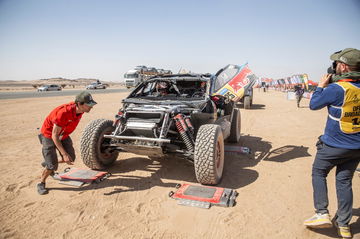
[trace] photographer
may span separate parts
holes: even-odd
[[[323,228],[332,226],[328,209],[328,198],[326,178],[331,169],[336,167],[336,188],[338,207],[336,214],[333,220],[338,229],[339,235],[346,239],[352,237],[349,225],[352,215],[353,198],[352,189],[352,178],[360,160],[360,51],[353,48],[347,48],[331,55],[330,59],[334,61],[332,69],[334,74],[327,74],[322,77],[317,88],[313,94],[310,103],[310,110],[316,110],[328,107],[328,117],[325,129],[324,135],[320,136],[317,145],[317,153],[312,168],[312,177],[314,204],[316,210],[316,214],[304,222],[306,226],[314,228]]]

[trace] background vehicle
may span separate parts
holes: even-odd
[[[220,94],[229,97],[235,101],[239,101],[243,103],[245,109],[250,109],[253,103],[253,87],[256,82],[256,77],[249,68],[247,64],[241,66],[233,65],[228,65],[224,68],[220,69],[215,75],[218,79],[217,84],[222,86],[217,90],[217,94]],[[234,76],[232,79],[225,84],[225,83],[230,76]],[[238,74],[238,70],[240,73]]]
[[[219,183],[222,177],[224,165],[224,139],[233,142],[239,142],[241,122],[240,110],[236,106],[236,102],[241,98],[238,93],[250,84],[240,86],[239,83],[253,79],[253,74],[244,74],[246,68],[233,65],[228,65],[215,75],[205,74],[187,74],[155,76],[138,85],[123,102],[123,106],[118,112],[114,121],[103,119],[94,120],[87,125],[81,138],[81,156],[84,164],[93,169],[101,169],[111,165],[116,159],[120,152],[129,152],[149,156],[149,158],[155,158],[168,156],[184,158],[194,162],[195,174],[199,183],[213,185]]]
[[[172,71],[170,70],[163,70],[163,72],[161,73],[166,74],[172,74]]]
[[[156,75],[163,74],[171,74],[171,71],[167,70],[163,70],[164,72],[165,73],[160,73],[156,68],[152,67],[140,66],[138,66],[131,70],[130,70],[124,74],[125,81],[125,85],[128,89],[132,87],[135,87],[140,83]]]
[[[124,74],[125,81],[125,85],[127,88],[134,87],[145,80],[151,76],[149,76],[147,75],[142,73],[141,71],[134,69],[136,70],[130,70]]]
[[[164,74],[165,70],[163,69],[156,69],[159,75],[160,74]]]
[[[94,83],[89,84],[91,85],[86,86],[86,89],[106,89],[106,85],[105,85],[100,82],[96,82]]]
[[[156,68],[152,67],[148,67],[146,73],[151,75],[155,75],[159,73],[158,72]]]
[[[145,66],[137,66],[133,69],[139,71],[141,73],[142,73],[146,72],[148,68]]]
[[[168,70],[161,69],[157,69],[157,71],[159,75],[172,74],[172,71]]]
[[[54,84],[50,84],[52,85],[44,85],[38,88],[37,87],[37,91],[60,91],[62,90],[61,86]]]

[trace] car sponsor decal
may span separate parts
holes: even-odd
[[[246,64],[243,68],[242,66],[241,69],[238,74],[231,79],[228,83],[217,91],[214,95],[221,95],[226,97],[234,101],[236,101],[244,96],[245,89],[249,86],[251,82],[255,80],[256,77],[254,76],[252,72],[248,67]]]

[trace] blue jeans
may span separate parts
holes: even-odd
[[[336,215],[337,219],[336,219],[339,226],[347,226],[351,220],[352,214],[353,199],[352,184],[352,179],[356,168],[360,160],[360,149],[344,149],[332,147],[324,144],[320,139],[317,144],[317,152],[312,169],[312,179],[313,189],[314,205],[317,213],[329,213],[327,208],[328,206],[328,194],[326,177],[332,168],[336,167],[336,189],[338,205],[338,209]]]

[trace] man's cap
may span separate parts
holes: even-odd
[[[78,102],[83,103],[91,107],[92,107],[98,103],[94,101],[90,93],[86,91],[83,91],[77,95],[75,101]]]
[[[360,50],[353,48],[346,48],[346,49],[336,52],[330,56],[330,59],[334,61],[338,61],[346,64],[350,66],[356,66],[360,65]]]

